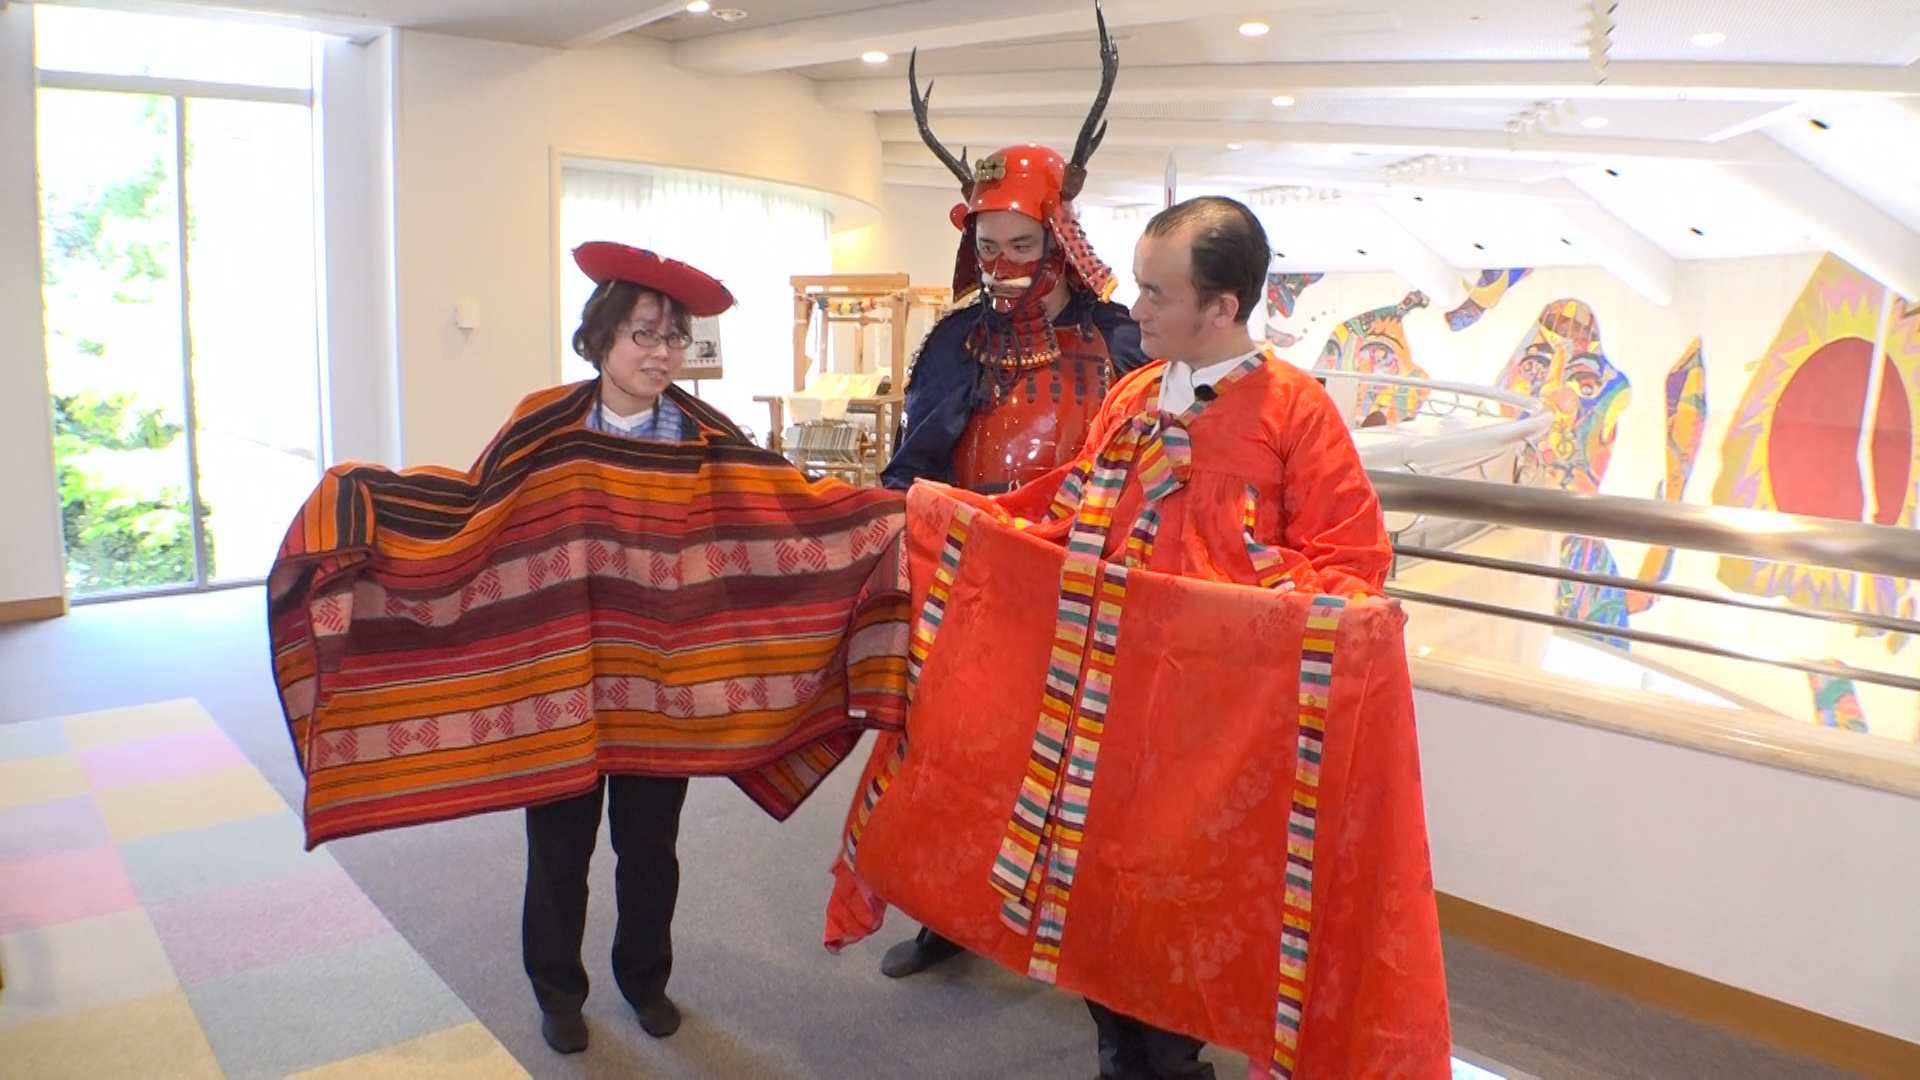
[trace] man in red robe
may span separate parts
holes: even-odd
[[[1083,468],[1142,417],[1163,426],[1139,439],[1111,520],[1118,523],[1154,521],[1147,569],[1239,584],[1344,596],[1379,593],[1391,564],[1391,547],[1378,501],[1337,407],[1314,377],[1280,359],[1248,333],[1248,318],[1260,298],[1271,256],[1264,229],[1248,208],[1227,198],[1199,198],[1171,207],[1151,220],[1136,251],[1134,271],[1140,295],[1132,308],[1147,354],[1162,359],[1121,382],[1103,406],[1083,460]],[[1088,1000],[1098,1031],[1102,1077],[1212,1077],[1213,1069],[1199,1060],[1200,1041],[1134,1020]],[[1009,511],[1038,519],[1058,495],[1058,485],[1034,484],[1005,500]],[[1142,530],[1109,529],[1103,555],[1116,559]],[[1155,499],[1161,483],[1182,479],[1184,483]],[[1053,528],[1063,543],[1071,522]]]
[[[1241,584],[1342,596],[1378,595],[1390,567],[1391,549],[1379,504],[1335,403],[1312,375],[1287,363],[1248,332],[1248,318],[1260,296],[1271,255],[1264,230],[1250,210],[1229,198],[1195,198],[1164,211],[1150,222],[1137,248],[1134,269],[1139,295],[1132,309],[1146,353],[1160,360],[1123,379],[1104,403],[1079,461],[1000,500],[1013,515],[1037,521],[1045,517],[1064,484],[1090,476],[1100,457],[1132,441],[1126,478],[1111,520],[1152,531],[1150,570]],[[1123,528],[1108,531],[1104,555],[1122,556],[1133,535]],[[1064,542],[1072,521],[1068,514],[1035,530]]]
[[[1263,1007],[1273,1044],[1272,1076],[1383,1069],[1395,1076],[1446,1075],[1446,1008],[1398,613],[1379,603],[1349,605],[1348,629],[1332,630],[1346,601],[1380,593],[1392,556],[1379,505],[1338,409],[1314,377],[1284,362],[1247,332],[1271,256],[1263,228],[1243,204],[1205,197],[1170,208],[1150,222],[1135,254],[1136,316],[1152,364],[1123,379],[1101,408],[1082,453],[1048,477],[1000,497],[915,491],[909,529],[951,534],[929,591],[916,564],[916,601],[927,592],[909,670],[922,671],[908,729],[919,751],[881,745],[851,814],[829,946],[869,933],[881,908],[871,888],[911,903],[995,959],[1196,1031],[1217,1032],[1252,1053]],[[968,698],[967,714],[1006,716],[1025,709],[998,685],[1034,685],[1021,671],[1027,654],[1050,655],[1040,730],[1004,842],[983,849],[968,806],[982,794],[967,778],[996,775],[991,743],[1025,743],[954,728],[955,696]],[[1212,1077],[1200,1041],[1090,1000],[1103,1077]],[[1236,848],[1223,833],[1274,829],[1266,768],[1294,768],[1302,771],[1285,851],[1285,925],[1268,884],[1273,849]],[[1275,700],[1289,670],[1300,683],[1300,753],[1263,751],[1250,777],[1242,765],[1293,716],[1240,715]],[[1235,959],[1261,933],[1280,940],[1280,1018],[1257,998],[1272,979]],[[1042,607],[1010,595],[1059,581],[1059,632],[1025,629]],[[1007,901],[997,919],[980,900],[970,866],[993,849],[992,890]],[[1080,916],[1080,947],[1060,951],[1068,890],[1105,916]],[[1264,815],[1237,826],[1195,808],[1237,803]],[[1235,591],[1173,593],[1170,578],[1235,585]],[[1065,549],[1064,571],[1036,565],[1040,539]],[[1205,880],[1245,896],[1160,893]],[[1314,787],[1321,780],[1319,872],[1313,871]],[[984,644],[966,630],[1015,607]],[[1204,730],[1230,741],[1208,750],[1179,743]],[[1252,860],[1239,873],[1217,861],[1229,848]],[[1092,794],[1095,753],[1112,800]],[[1214,623],[1252,618],[1264,624],[1227,633]],[[953,852],[937,864],[914,851],[931,845]],[[962,629],[931,647],[942,621]],[[1306,966],[1309,923],[1319,960]],[[1298,594],[1274,606],[1271,592]]]

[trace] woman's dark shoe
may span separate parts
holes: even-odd
[[[549,1046],[555,1051],[562,1054],[573,1054],[586,1050],[589,1040],[588,1029],[581,1014],[576,1012],[569,1014],[545,1013],[542,1020],[542,1035]]]
[[[646,1033],[656,1039],[665,1038],[675,1033],[680,1026],[682,1018],[679,1008],[663,994],[633,1005],[641,1026]]]

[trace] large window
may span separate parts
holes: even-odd
[[[645,248],[696,266],[724,281],[739,303],[720,320],[725,378],[699,384],[699,394],[742,425],[764,434],[768,411],[754,396],[792,393],[793,309],[792,275],[829,273],[831,269],[830,213],[795,189],[710,174],[571,160],[563,163],[560,226],[562,265],[560,327],[563,382],[593,377],[593,368],[571,352],[570,339],[593,286],[572,263],[571,250],[587,240],[611,240]]]
[[[70,590],[78,597],[248,581],[264,577],[295,509],[316,483],[322,451],[313,134],[313,38],[302,32],[36,4],[40,185],[47,346]]]

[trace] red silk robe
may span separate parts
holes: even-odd
[[[1383,528],[1379,504],[1336,407],[1315,378],[1266,352],[1216,384],[1213,402],[1198,402],[1184,414],[1191,475],[1156,503],[1159,537],[1145,568],[1170,574],[1273,587],[1276,574],[1301,592],[1352,595],[1378,592],[1391,564],[1391,546]],[[1079,462],[999,500],[1013,516],[1036,521],[1034,533],[1064,543],[1071,520],[1045,517],[1061,486],[1096,460],[1136,417],[1157,412],[1164,363],[1155,363],[1126,376],[1106,400]],[[1156,471],[1144,449],[1115,506],[1103,553],[1110,558],[1123,555],[1146,506]]]
[[[904,734],[882,733],[851,811],[828,922],[829,948],[871,935],[890,901],[969,950],[1143,1020],[1242,1051],[1274,1077],[1448,1076],[1450,1039],[1400,611],[1386,601],[1346,598],[1381,586],[1388,555],[1378,507],[1336,412],[1312,378],[1267,357],[1216,383],[1217,397],[1171,419],[1158,414],[1159,366],[1127,379],[1107,402],[1089,453],[1049,481],[994,499],[922,484],[909,495],[908,548],[916,620],[909,661],[912,701]]]

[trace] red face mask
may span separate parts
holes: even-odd
[[[1010,315],[1020,309],[1039,305],[1061,280],[1065,270],[1065,254],[1056,249],[1038,260],[1019,262],[1000,254],[979,263],[982,280],[995,311],[1002,315]]]

